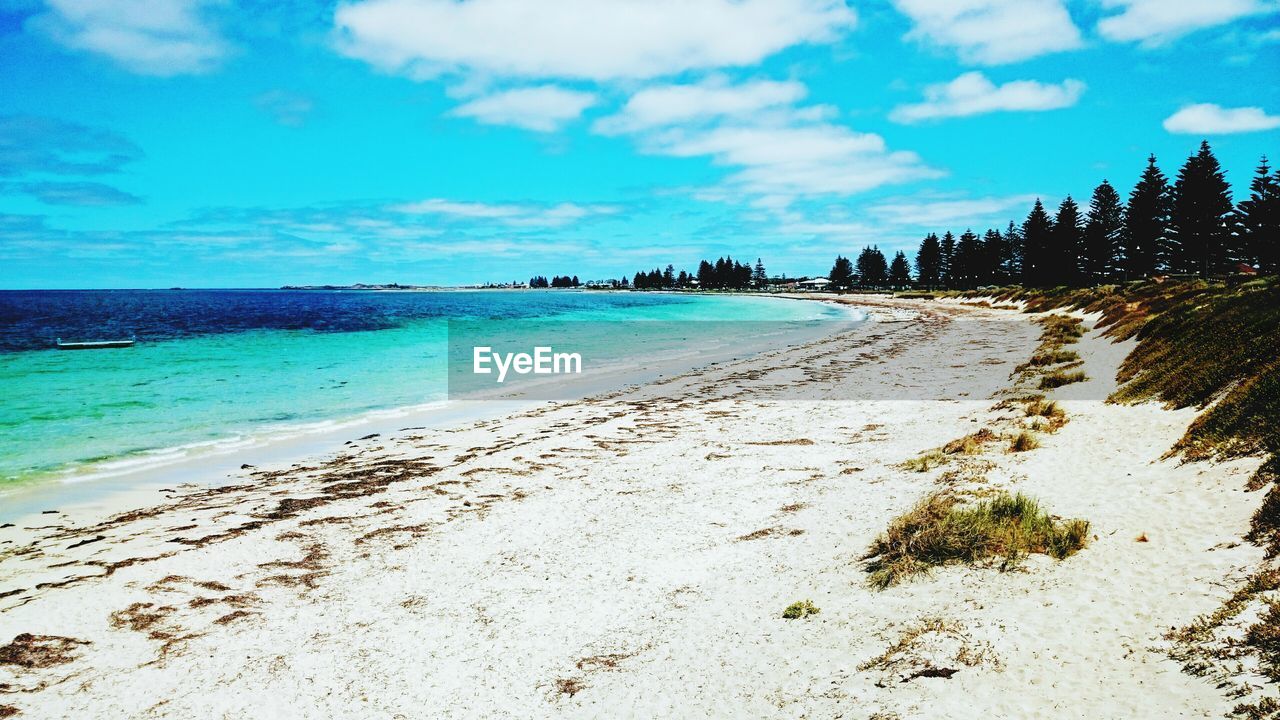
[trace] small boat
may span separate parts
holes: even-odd
[[[126,340],[116,340],[81,342],[63,342],[59,337],[56,342],[56,348],[63,350],[79,350],[98,349],[125,348],[133,346],[137,340],[132,339]]]

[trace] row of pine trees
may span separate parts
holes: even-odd
[[[1171,186],[1152,155],[1126,202],[1106,179],[1094,189],[1088,208],[1083,211],[1071,196],[1063,200],[1052,216],[1038,199],[1022,225],[1011,222],[1003,232],[991,228],[980,236],[968,229],[958,237],[949,232],[940,237],[932,233],[924,238],[915,257],[916,284],[926,287],[969,288],[1018,282],[1027,286],[1080,286],[1145,278],[1158,274],[1181,274],[1205,277],[1235,273],[1245,264],[1264,274],[1280,273],[1280,171],[1272,171],[1264,155],[1251,182],[1248,198],[1236,205],[1220,165],[1206,141],[1187,159]],[[900,277],[881,280],[882,255],[871,276],[859,271],[858,284],[865,286],[899,285]]]
[[[693,287],[695,279],[697,287],[705,289],[721,289],[738,290],[763,289],[767,283],[767,273],[761,260],[757,259],[754,267],[734,260],[730,257],[722,257],[714,261],[702,260],[695,275],[682,270],[677,274],[670,263],[665,270],[656,268],[652,271],[635,273],[631,285],[636,290],[657,289],[679,289]],[[621,284],[624,288],[627,281],[624,277]]]
[[[1207,140],[1186,161],[1171,184],[1152,156],[1126,201],[1106,179],[1093,190],[1088,207],[1083,209],[1068,195],[1051,215],[1038,198],[1022,224],[1010,221],[1003,231],[927,234],[916,253],[914,271],[905,253],[898,251],[890,262],[877,246],[865,247],[854,262],[839,255],[827,277],[833,289],[907,287],[967,289],[986,285],[1079,286],[1141,279],[1160,274],[1211,276],[1236,273],[1244,264],[1263,274],[1280,274],[1280,170],[1273,171],[1264,155],[1250,184],[1248,198],[1233,204],[1231,188]],[[769,279],[759,258],[754,267],[723,256],[714,261],[702,260],[695,275],[669,266],[636,273],[629,286],[639,290],[692,288],[734,290],[765,289]],[[552,280],[551,287],[578,287],[577,277]],[[547,287],[546,278],[534,278],[531,287]],[[628,287],[628,278],[612,282],[613,287]]]
[[[912,282],[910,265],[904,252],[898,251],[891,262],[887,262],[883,252],[876,246],[871,246],[864,249],[858,256],[856,264],[843,256],[838,256],[828,276],[828,284],[835,289],[847,289],[857,285],[865,287],[886,287],[901,288],[909,286]]]
[[[575,288],[581,285],[579,278],[576,275],[572,276],[554,276],[550,281],[544,276],[533,276],[529,281],[529,288]]]

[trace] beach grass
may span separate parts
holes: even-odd
[[[1041,417],[1049,419],[1062,418],[1065,414],[1056,401],[1049,401],[1042,398],[1028,403],[1025,409],[1027,417]]]
[[[1053,389],[1078,382],[1082,382],[1088,380],[1088,376],[1083,371],[1077,370],[1066,371],[1064,370],[1058,370],[1042,375],[1038,384],[1039,389]]]
[[[1059,348],[1037,352],[1022,368],[1036,368],[1054,365],[1080,362],[1081,358],[1077,352],[1070,350],[1066,350]]]
[[[1084,325],[1079,319],[1065,315],[1053,314],[1040,318],[1037,322],[1043,327],[1041,338],[1042,345],[1047,348],[1056,347],[1075,342],[1084,336]]]
[[[985,444],[997,440],[998,436],[988,428],[984,428],[976,432],[949,442],[943,446],[942,451],[945,455],[975,455],[981,453]]]
[[[922,454],[916,458],[912,458],[901,463],[902,468],[913,472],[917,472],[921,473],[929,471],[947,463],[950,458],[940,450],[933,450]]]
[[[812,603],[812,600],[804,600],[795,602],[785,608],[782,614],[782,618],[787,619],[802,619],[819,613],[820,609]]]
[[[1269,457],[1249,482],[1252,489],[1271,486],[1271,494],[1255,516],[1249,539],[1268,546],[1273,557],[1280,554],[1280,353],[1276,352],[1276,338],[1280,337],[1280,278],[1264,277],[1242,282],[1195,280],[1146,281],[1086,288],[1008,289],[995,292],[995,300],[1024,302],[1026,312],[1041,313],[1070,309],[1101,315],[1097,323],[1104,336],[1117,340],[1137,340],[1137,345],[1123,361],[1117,379],[1120,385],[1108,400],[1117,403],[1160,402],[1171,408],[1195,407],[1203,410],[1171,451],[1191,460],[1222,459],[1262,454]],[[1064,338],[1074,333],[1061,321],[1042,322],[1045,337]]]
[[[1038,438],[1033,432],[1023,431],[1014,437],[1010,444],[1010,452],[1024,452],[1036,449],[1040,447],[1040,442]]]
[[[1021,494],[1003,493],[971,505],[965,505],[953,494],[941,492],[929,495],[905,514],[893,520],[884,534],[873,543],[864,556],[869,584],[878,589],[884,589],[938,566],[954,563],[972,563],[1001,557],[1003,569],[1013,567],[1028,553],[1043,553],[1062,560],[1087,545],[1089,522],[1082,520],[1059,521],[1043,511],[1033,499]]]

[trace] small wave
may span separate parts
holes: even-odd
[[[42,473],[45,477],[66,483],[76,483],[109,478],[170,465],[200,457],[221,455],[250,448],[266,447],[273,444],[391,419],[442,410],[449,405],[449,401],[433,401],[409,406],[372,410],[349,417],[320,420],[303,423],[264,425],[226,437],[192,442],[170,447],[131,450],[125,453],[89,459]],[[36,478],[15,477],[20,482]]]

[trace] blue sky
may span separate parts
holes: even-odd
[[[1083,202],[1103,177],[1127,194],[1151,152],[1171,177],[1203,137],[1209,139],[1240,195],[1262,153],[1280,154],[1280,3],[1275,0],[892,0],[359,0],[337,3],[255,0],[0,0],[0,287],[216,287],[365,282],[464,284],[565,273],[602,279],[669,262],[692,270],[703,256],[762,257],[772,273],[819,274],[868,243],[912,252],[925,232],[999,226],[1023,218],[1036,195],[1055,203],[1069,193]]]

